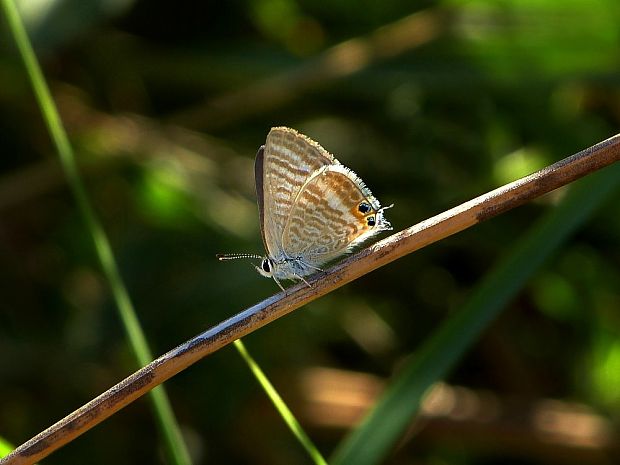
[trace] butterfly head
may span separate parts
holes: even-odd
[[[268,257],[262,257],[260,266],[255,266],[256,270],[263,276],[268,278],[272,278],[274,273],[274,263],[272,259]]]

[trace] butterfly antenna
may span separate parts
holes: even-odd
[[[263,257],[259,255],[255,254],[243,253],[234,253],[230,254],[216,254],[216,258],[221,261],[239,259],[262,259]]]

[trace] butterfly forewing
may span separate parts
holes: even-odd
[[[282,239],[285,225],[298,195],[304,185],[310,176],[322,167],[338,162],[325,150],[319,144],[289,128],[280,127],[272,129],[268,135],[263,153],[259,153],[256,163],[257,181],[257,194],[259,198],[259,207],[263,240],[269,256],[276,257],[284,253]],[[262,186],[259,186],[259,173]]]

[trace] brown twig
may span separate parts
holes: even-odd
[[[451,15],[449,10],[434,8],[417,12],[380,28],[368,35],[347,40],[329,48],[315,58],[307,60],[301,65],[255,82],[241,89],[232,91],[193,106],[171,116],[171,121],[180,126],[206,130],[220,127],[282,105],[304,92],[325,85],[331,81],[344,78],[360,71],[379,61],[393,57],[432,41],[447,29]]]
[[[392,261],[567,184],[577,179],[620,160],[620,133],[535,173],[485,194],[393,235],[359,252],[324,272],[318,273],[309,279],[310,287],[300,283],[253,306],[211,328],[160,357],[25,443],[1,460],[0,464],[31,464],[45,457],[173,376],[207,355],[310,302]]]

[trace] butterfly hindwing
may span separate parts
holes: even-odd
[[[318,172],[306,183],[294,202],[285,226],[282,246],[286,254],[291,257],[303,257],[308,262],[317,266],[347,252],[357,244],[386,229],[386,222],[382,220],[379,203],[353,172],[342,165],[334,165],[325,168]]]

